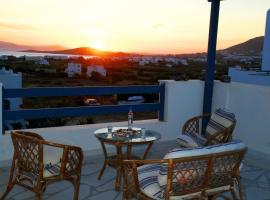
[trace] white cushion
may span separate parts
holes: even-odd
[[[147,164],[149,165],[145,165],[138,167],[138,178],[141,192],[145,194],[145,195],[154,199],[159,200],[163,199],[163,191],[160,187],[157,180],[160,168],[160,165],[158,164]]]
[[[197,141],[193,138],[187,135],[183,134],[182,133],[179,137],[178,139],[177,137],[177,142],[178,142],[180,146],[190,148],[194,147],[198,147],[199,145]]]

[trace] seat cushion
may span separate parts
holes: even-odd
[[[181,134],[177,139],[178,144],[182,147],[190,148],[195,147],[203,146],[206,140],[205,138],[197,134],[194,134],[191,133],[187,134]]]
[[[158,181],[158,177],[160,169],[161,164],[147,164],[149,165],[145,165],[138,167],[138,176],[139,184],[141,192],[145,194],[145,195],[154,199],[159,200],[163,199],[163,192],[164,192],[159,185]]]
[[[206,137],[209,137],[215,134],[216,133],[221,131],[225,129],[226,128],[230,127],[235,121],[235,115],[232,113],[224,109],[220,109],[222,108],[218,109],[213,113],[212,114],[208,124],[207,123],[206,132]]]

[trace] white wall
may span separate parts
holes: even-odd
[[[237,139],[243,140],[248,147],[263,153],[270,154],[270,90],[270,86],[263,86],[248,84],[232,82],[233,83],[226,83],[216,82],[214,90],[213,103],[213,107],[220,107],[224,106],[235,113],[237,120],[236,127],[234,133],[234,138]]]
[[[234,134],[234,138],[243,140],[247,144],[249,148],[261,152],[270,154],[270,104],[270,87],[238,83],[227,83],[215,82],[213,98],[213,108],[224,107],[231,110],[236,114],[237,122],[236,128]],[[134,126],[143,127],[155,130],[161,133],[163,141],[176,139],[184,122],[191,117],[202,113],[203,101],[203,94],[204,82],[200,81],[160,81],[166,83],[165,90],[165,121],[161,122],[157,120],[134,121]],[[93,134],[95,130],[109,125],[116,126],[126,126],[128,122],[121,122],[119,123],[111,123],[71,126],[51,128],[45,128],[29,130],[39,133],[46,139],[58,142],[81,146],[87,155],[93,155],[101,152],[100,145],[98,141]],[[4,135],[0,135],[0,163],[11,159],[13,150],[9,132]],[[136,112],[134,116],[136,120]]]
[[[263,50],[262,55],[262,70],[270,70],[270,8],[267,13],[266,22],[265,34]]]

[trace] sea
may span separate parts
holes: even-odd
[[[79,55],[63,54],[44,53],[30,52],[14,51],[12,51],[0,50],[0,56],[4,55],[11,56],[20,57],[24,56],[35,57],[54,56],[58,56],[75,57],[82,57],[86,59],[92,58],[97,56],[91,56]]]

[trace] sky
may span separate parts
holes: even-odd
[[[206,0],[90,0],[0,0],[0,41],[4,41],[27,45],[62,45],[68,48],[74,48],[84,46],[90,46],[104,50],[147,53],[182,53],[201,52],[206,51],[207,47],[210,13],[210,3]],[[238,43],[243,42],[254,37],[264,35],[265,29],[266,12],[270,7],[270,0],[223,0],[221,4],[218,38],[218,49],[222,49]]]

